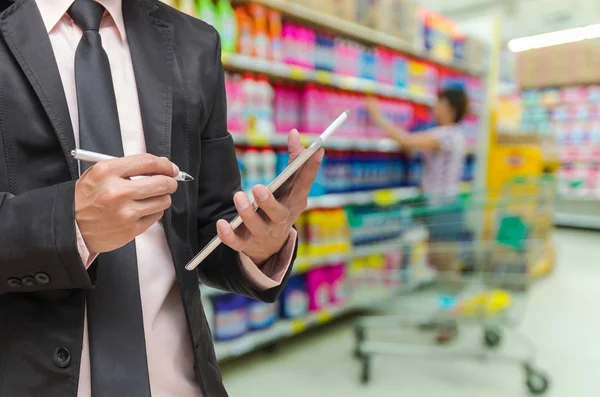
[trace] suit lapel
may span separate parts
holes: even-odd
[[[172,86],[173,72],[173,32],[172,25],[156,18],[150,14],[159,7],[150,2],[143,0],[123,0],[123,13],[128,41],[130,48],[136,80],[146,142],[147,152],[158,156],[171,157],[171,137],[173,90]]]
[[[24,0],[13,6],[12,10],[7,10],[0,21],[0,29],[10,50],[22,69],[33,88],[45,111],[58,138],[67,161],[72,178],[78,178],[78,168],[77,163],[70,154],[71,150],[75,149],[75,140],[68,108],[58,68],[49,37],[37,6],[34,0]]]

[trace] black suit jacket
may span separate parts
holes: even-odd
[[[93,273],[86,271],[81,261],[76,244],[74,209],[74,188],[78,173],[77,164],[69,154],[75,143],[64,92],[49,38],[34,0],[0,1],[0,397],[76,397],[83,333],[85,290],[95,287]],[[242,274],[236,253],[223,245],[195,272],[187,272],[183,267],[215,233],[215,222],[220,218],[231,218],[236,212],[231,198],[240,188],[240,178],[232,139],[226,128],[226,103],[219,37],[212,27],[173,9],[156,0],[123,0],[123,12],[136,78],[148,153],[169,158],[196,178],[194,182],[182,184],[173,196],[173,205],[165,214],[164,225],[178,280],[195,358],[196,373],[205,397],[227,396],[216,361],[210,332],[201,303],[198,279],[208,285],[266,301],[275,301],[281,288],[260,292],[253,289]],[[70,353],[67,361],[55,357],[58,348],[64,348]]]

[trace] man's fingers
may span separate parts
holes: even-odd
[[[278,202],[270,191],[264,185],[258,185],[253,188],[254,196],[259,207],[261,208],[272,223],[279,224],[285,222],[289,216],[289,210],[282,204]]]
[[[236,251],[241,252],[246,246],[248,242],[248,236],[245,235],[245,233],[240,233],[236,234],[232,229],[230,225],[227,221],[223,220],[219,220],[217,223],[217,232],[219,237],[223,243],[231,248]],[[240,230],[240,228],[237,229]]]
[[[136,235],[140,235],[150,228],[151,226],[157,222],[163,217],[164,213],[163,212],[159,212],[144,217],[139,220],[136,224]]]
[[[256,211],[247,196],[244,192],[237,192],[234,197],[234,202],[237,210],[242,219],[245,226],[251,234],[255,237],[261,238],[267,235],[269,231],[269,226],[266,220],[262,218],[260,214]]]
[[[170,207],[172,203],[171,196],[167,194],[168,195],[164,195],[134,202],[133,204],[136,209],[140,215],[140,217],[144,217],[158,213],[163,212]]]
[[[133,180],[124,181],[124,185],[129,189],[131,189],[131,198],[134,200],[140,200],[167,195],[175,193],[178,187],[178,182],[172,177],[161,175],[155,175],[147,177]]]
[[[304,149],[304,147],[301,142],[300,135],[296,129],[292,129],[288,135],[288,151],[290,155],[290,162],[294,160]]]
[[[310,158],[298,172],[295,178],[293,188],[296,193],[294,194],[303,195],[307,195],[310,190],[313,183],[316,177],[322,162],[324,154],[324,149],[321,148]]]
[[[178,175],[179,171],[178,167],[165,157],[159,157],[149,154],[139,154],[116,159],[103,161],[98,163],[92,167],[96,172],[102,175],[115,175],[123,178],[127,178],[144,175],[165,175],[170,177],[174,177]]]

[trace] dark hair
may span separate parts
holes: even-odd
[[[446,100],[455,114],[455,122],[457,123],[461,121],[467,112],[468,108],[468,98],[466,92],[461,88],[447,88],[438,93],[438,100]]]

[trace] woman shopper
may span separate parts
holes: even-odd
[[[428,130],[417,133],[411,133],[387,120],[381,112],[377,102],[374,98],[369,98],[368,103],[369,114],[373,122],[391,138],[397,142],[402,150],[409,151],[417,150],[423,153],[424,164],[421,188],[426,198],[427,214],[423,219],[428,227],[431,245],[430,263],[437,270],[451,275],[457,272],[457,241],[463,231],[463,211],[457,199],[460,191],[460,185],[466,151],[464,135],[460,123],[468,110],[468,97],[462,88],[449,88],[440,92],[433,108],[433,115],[437,126]],[[440,343],[452,340],[456,333],[455,322],[449,325],[440,327],[437,339]]]

